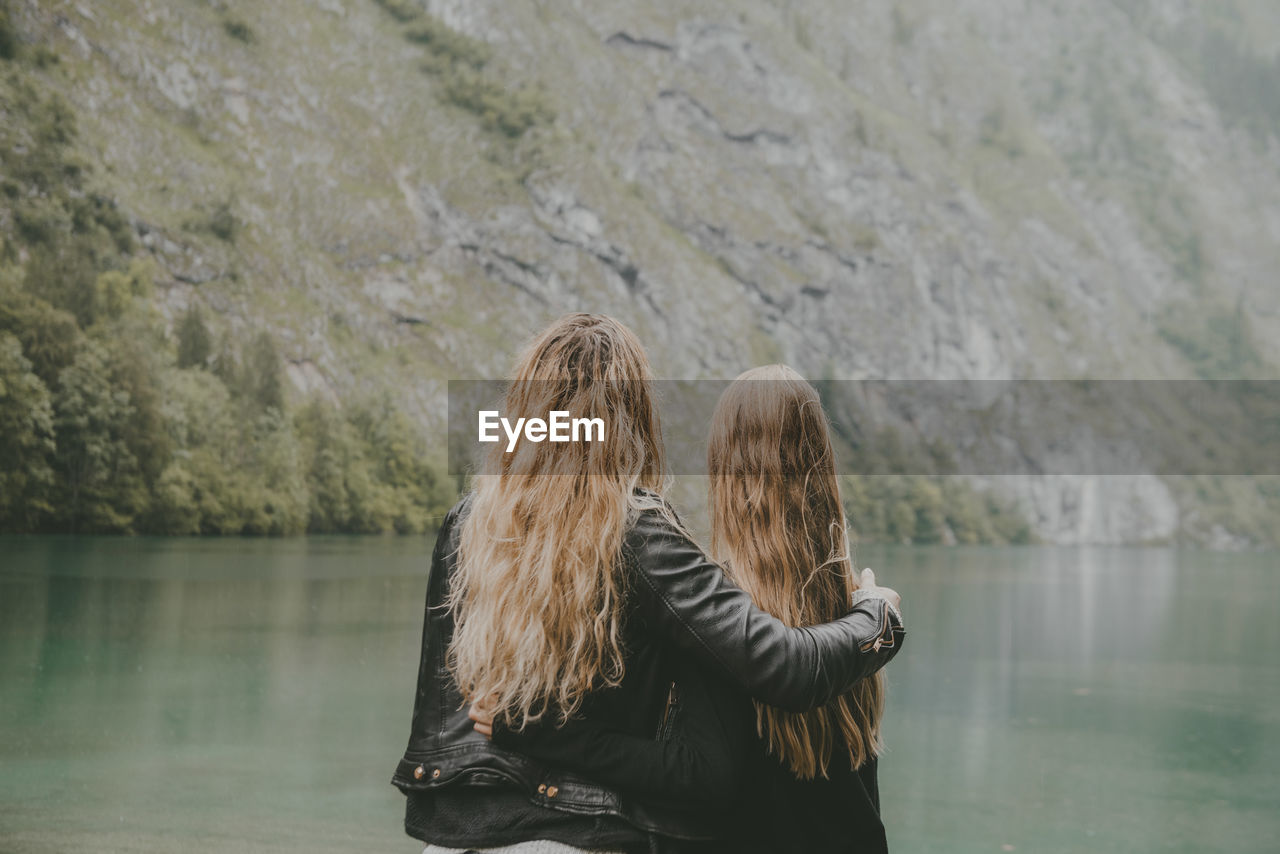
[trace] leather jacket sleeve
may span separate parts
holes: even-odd
[[[900,650],[905,632],[901,620],[882,597],[868,596],[837,621],[814,626],[790,627],[755,606],[749,595],[732,583],[717,564],[709,559],[666,515],[653,509],[640,512],[624,541],[624,559],[629,561],[636,602],[652,632],[692,655],[704,665],[761,702],[790,711],[806,711],[829,702],[884,666]]]
[[[754,739],[754,706],[742,695],[688,663],[678,670],[656,738],[637,736],[589,715],[575,717],[558,726],[550,722],[534,723],[517,732],[494,723],[494,743],[557,767],[565,767],[632,796],[726,810],[736,804]]]

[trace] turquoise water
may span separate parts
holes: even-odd
[[[897,851],[1166,852],[1277,851],[1280,832],[1280,577],[1275,555],[1236,555],[1158,550],[1025,548],[864,550],[859,557],[899,583],[911,633],[892,669],[887,731],[890,749],[882,764],[882,811]]]
[[[285,540],[0,538],[0,852],[124,851],[415,851],[401,830],[402,797],[387,783],[405,740],[412,700],[430,539],[332,538]],[[1280,580],[1275,557],[1131,549],[1034,548],[862,548],[858,559],[902,592],[910,636],[892,666],[882,781],[884,814],[894,852],[1003,852],[1274,851],[1280,834]]]

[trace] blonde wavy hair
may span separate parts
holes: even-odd
[[[534,340],[518,360],[503,402],[505,417],[547,417],[550,410],[566,410],[574,417],[601,417],[605,423],[604,441],[551,443],[523,441],[509,454],[502,443],[495,445],[475,481],[470,509],[462,524],[457,565],[448,599],[456,623],[448,659],[451,672],[466,699],[483,699],[497,721],[517,730],[553,711],[561,722],[576,712],[588,690],[619,684],[624,672],[621,626],[624,591],[619,555],[629,515],[646,506],[662,506],[664,458],[650,366],[642,345],[630,330],[609,316],[581,313],[564,316]]]
[[[843,617],[859,580],[853,569],[828,423],[816,390],[791,368],[773,364],[744,372],[724,391],[713,416],[708,451],[713,555],[760,607],[790,626],[812,625]],[[756,702],[758,732],[769,748],[798,778],[826,777],[836,748],[846,751],[854,769],[882,750],[880,727],[886,691],[882,672],[824,706],[804,713],[793,713]]]

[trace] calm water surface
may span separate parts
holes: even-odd
[[[430,540],[366,538],[247,540],[0,538],[0,852],[416,851],[401,831],[402,797],[387,783],[408,733]],[[904,651],[892,665],[881,795],[892,848],[897,852],[1143,852],[1276,851],[1280,830],[1280,572],[1276,555],[1228,555],[1160,550],[1027,548],[993,549],[862,548],[858,558],[903,593],[909,633]]]

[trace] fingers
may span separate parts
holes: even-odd
[[[496,697],[490,696],[488,697],[474,700],[470,707],[469,714],[473,720],[484,720],[491,723],[493,716],[493,712],[497,705]]]
[[[491,739],[493,734],[493,716],[491,711],[487,708],[482,706],[480,702],[474,702],[470,707],[468,713],[469,718],[473,721],[473,726],[475,730],[483,735],[487,738]]]
[[[899,593],[891,588],[884,587],[880,587],[879,592],[896,608],[900,610],[901,608],[901,598]]]
[[[870,589],[874,588],[898,609],[901,610],[901,598],[897,591],[890,588],[879,585],[874,572],[871,568],[866,568],[861,571],[859,582],[860,587],[866,589]]]

